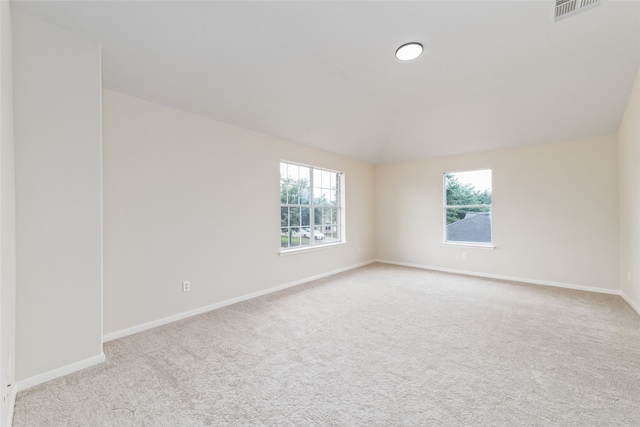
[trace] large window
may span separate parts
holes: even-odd
[[[343,221],[342,202],[342,173],[321,169],[313,167],[281,162],[280,167],[281,223],[281,249],[290,249],[315,246],[341,242],[343,238],[342,225]]]
[[[490,169],[482,170],[444,173],[444,243],[463,243],[486,245],[492,245],[492,173]]]

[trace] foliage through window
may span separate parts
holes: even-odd
[[[444,193],[445,243],[459,243],[492,244],[492,172],[489,168],[484,170],[444,173]]]
[[[342,174],[337,172],[312,167],[280,162],[281,220],[281,249],[287,249],[316,246],[342,241],[342,208],[341,204],[342,190]]]

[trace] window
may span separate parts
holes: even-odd
[[[313,167],[281,162],[280,167],[281,219],[281,249],[291,249],[343,242],[343,226],[342,190],[343,174],[338,172],[325,170]]]
[[[492,172],[489,168],[484,170],[444,173],[444,243],[467,243],[485,245],[492,245]]]

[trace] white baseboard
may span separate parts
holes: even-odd
[[[640,305],[635,302],[630,298],[623,292],[620,292],[620,296],[640,315]]]
[[[180,313],[160,319],[135,326],[106,334],[103,337],[103,342],[107,342],[177,321],[181,320],[237,303],[289,288],[312,281],[357,268],[376,262],[375,260],[371,260],[338,269],[285,284],[241,296]]]
[[[10,388],[9,395],[10,400],[9,403],[8,412],[5,424],[2,424],[2,426],[12,426],[13,422],[13,421],[17,391],[16,390],[17,386],[15,386]]]
[[[99,355],[73,363],[35,376],[16,382],[16,393],[23,391],[27,389],[51,380],[79,371],[101,363],[105,362],[106,358],[104,353],[100,353]]]
[[[585,291],[600,293],[604,294],[621,295],[621,291],[617,290],[579,285],[557,282],[517,277],[491,274],[454,269],[429,266],[378,259],[376,262],[382,263],[409,267],[464,275],[495,279],[533,284]]]

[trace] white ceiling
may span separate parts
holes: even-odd
[[[14,7],[103,44],[103,87],[372,163],[381,163],[568,140],[617,132],[640,62],[640,1],[606,1],[598,7],[559,22],[553,23],[554,0],[526,1],[316,1],[196,1],[13,1]],[[425,53],[415,61],[402,62],[393,57],[397,47],[412,40],[424,43]]]

